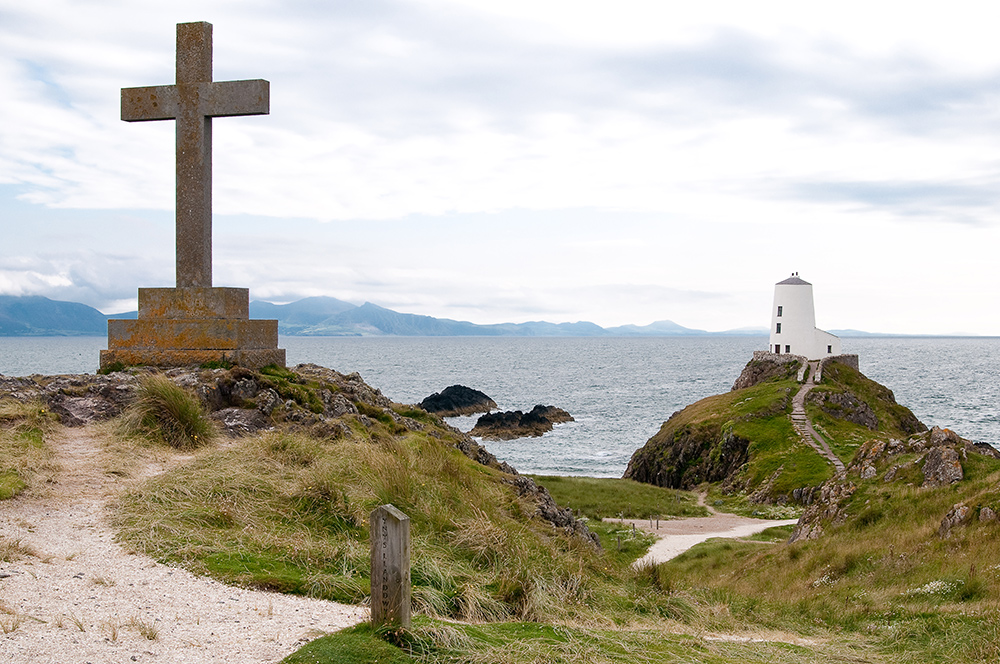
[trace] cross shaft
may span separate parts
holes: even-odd
[[[212,287],[212,160],[211,117],[269,114],[269,82],[263,79],[213,82],[212,61],[212,24],[205,22],[177,24],[176,57],[176,84],[122,89],[121,116],[127,122],[176,119],[176,283],[178,287]]]

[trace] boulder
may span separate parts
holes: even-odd
[[[953,506],[942,520],[938,533],[940,537],[945,538],[949,537],[951,529],[965,521],[968,517],[971,510],[967,505],[960,503]]]
[[[270,420],[259,409],[247,409],[232,407],[213,412],[209,415],[210,419],[220,423],[222,429],[229,437],[238,437],[252,434],[271,427]]]
[[[481,413],[488,413],[497,408],[496,402],[483,392],[461,385],[451,385],[439,393],[435,393],[426,398],[417,405],[428,412],[437,414],[442,417],[451,417]]]
[[[922,487],[931,487],[944,486],[962,480],[964,475],[958,451],[952,447],[932,447],[925,457],[923,468],[924,481]]]

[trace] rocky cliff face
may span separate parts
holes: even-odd
[[[705,482],[721,482],[733,477],[748,460],[749,439],[734,434],[731,430],[723,433],[712,425],[698,429],[684,428],[665,435],[663,430],[633,455],[624,474],[624,478],[657,486],[690,490]],[[663,428],[671,432],[669,419]]]

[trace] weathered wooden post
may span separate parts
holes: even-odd
[[[410,552],[410,518],[392,505],[384,505],[375,509],[370,516],[371,574],[371,621],[373,626],[393,624],[409,629],[411,623],[410,611],[411,595]]]

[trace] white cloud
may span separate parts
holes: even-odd
[[[0,292],[64,293],[104,307],[119,306],[136,286],[168,284],[172,276],[173,128],[170,122],[126,124],[119,120],[119,88],[172,82],[175,22],[204,19],[215,23],[215,78],[268,78],[272,87],[271,116],[217,119],[215,126],[216,281],[251,286],[256,297],[279,299],[324,294],[422,313],[489,322],[543,318],[617,324],[670,318],[686,326],[719,329],[760,323],[773,283],[794,269],[815,282],[824,326],[912,332],[1000,332],[1000,317],[976,305],[997,288],[987,247],[996,246],[998,161],[990,141],[1000,110],[995,82],[1000,68],[987,2],[959,2],[945,11],[898,3],[843,3],[825,8],[797,2],[707,3],[436,0],[338,3],[280,2],[77,3],[66,0],[29,4],[0,0],[0,181],[9,236],[0,256],[25,261],[44,256],[44,265],[4,268]],[[927,268],[923,258],[945,251],[964,271]],[[928,311],[968,307],[961,323],[929,316]],[[75,219],[93,229],[93,238],[66,233]],[[878,305],[868,296],[873,281],[888,292]],[[140,223],[150,234],[130,233],[128,223]]]

